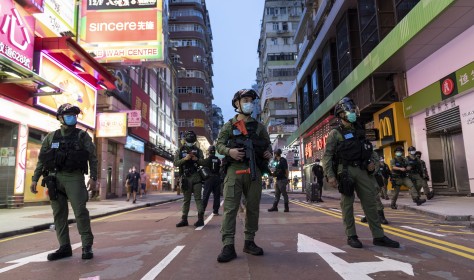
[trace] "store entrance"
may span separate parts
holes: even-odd
[[[428,141],[429,158],[431,169],[430,175],[435,193],[442,195],[464,194],[466,195],[470,193],[469,180],[463,137],[461,129],[447,131],[445,130],[435,134],[428,135],[427,141]]]

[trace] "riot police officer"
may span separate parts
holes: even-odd
[[[422,163],[421,159],[416,156],[416,149],[413,145],[408,148],[409,155],[408,153],[407,159],[409,164],[410,169],[408,172],[409,176],[413,183],[417,192],[418,196],[420,196],[420,190],[423,189],[425,196],[429,199],[431,199],[431,192],[428,186],[427,182],[424,178],[424,172]]]
[[[60,129],[49,133],[43,141],[38,158],[38,162],[32,178],[30,189],[33,193],[37,193],[37,182],[43,175],[43,183],[48,189],[52,207],[57,238],[60,245],[59,249],[52,253],[48,254],[47,259],[51,261],[72,256],[72,249],[69,235],[68,218],[68,198],[73,210],[77,224],[78,231],[81,236],[82,246],[82,259],[93,259],[92,247],[94,238],[91,229],[89,212],[85,205],[88,200],[88,193],[83,175],[89,173],[90,177],[87,185],[91,191],[95,191],[97,176],[97,165],[96,148],[90,136],[84,131],[76,127],[78,115],[82,112],[79,107],[66,103],[58,108],[56,116],[61,124]]]
[[[205,160],[204,166],[208,167],[210,171],[210,175],[208,179],[204,182],[204,193],[202,202],[203,206],[203,211],[205,212],[211,192],[212,192],[213,196],[213,215],[219,215],[218,211],[220,206],[220,183],[221,185],[220,172],[221,160],[215,155],[216,151],[215,146],[210,146],[208,149],[209,156]]]
[[[323,167],[326,172],[328,180],[328,184],[332,187],[338,187],[341,197],[340,203],[342,212],[342,216],[347,238],[348,245],[354,248],[362,248],[362,244],[359,240],[356,232],[353,208],[354,199],[355,197],[354,192],[356,192],[360,200],[366,216],[373,238],[373,244],[377,246],[382,246],[395,248],[399,248],[399,243],[386,237],[377,214],[376,199],[375,178],[371,175],[378,166],[378,156],[373,150],[372,146],[365,136],[365,131],[362,126],[357,121],[359,114],[359,110],[351,98],[345,97],[337,103],[334,109],[334,114],[340,122],[339,126],[331,131],[327,139],[325,151],[322,158]]]
[[[415,155],[421,162],[422,170],[422,177],[425,181],[426,186],[428,186],[428,183],[427,183],[430,179],[426,165],[425,161],[421,159],[422,153],[421,151],[417,151],[416,150]],[[428,200],[432,199],[434,196],[434,192],[432,189],[430,192],[429,188],[427,189],[428,190],[424,189],[426,195],[426,192],[427,191],[428,192],[426,196]]]
[[[193,193],[198,213],[198,219],[193,226],[198,227],[204,225],[204,212],[202,204],[202,179],[198,172],[198,167],[204,164],[204,159],[202,150],[195,145],[197,138],[196,134],[192,131],[186,131],[184,135],[185,144],[177,151],[174,157],[174,166],[179,168],[179,172],[181,179],[181,187],[184,197],[182,208],[182,214],[181,221],[175,227],[181,227],[188,226],[188,219],[187,219],[189,211],[191,198]]]
[[[256,245],[254,241],[255,234],[258,229],[259,208],[262,190],[261,185],[262,174],[269,173],[268,162],[272,157],[269,135],[263,125],[250,116],[254,109],[254,101],[258,96],[254,90],[243,89],[235,93],[232,101],[232,105],[238,114],[226,123],[221,129],[218,138],[216,147],[219,154],[225,155],[225,171],[224,188],[223,219],[221,228],[223,248],[217,259],[218,262],[227,262],[237,257],[234,242],[237,212],[241,201],[242,193],[245,197],[245,242],[243,252],[254,255],[263,255],[263,249]],[[250,158],[253,154],[256,162],[255,178],[247,172],[253,164]],[[252,143],[251,147],[238,143]]]
[[[403,156],[404,150],[402,146],[397,146],[395,149],[395,157],[391,160],[391,164],[393,183],[394,193],[392,197],[391,206],[392,209],[397,209],[398,207],[396,203],[399,193],[401,185],[404,185],[409,188],[411,196],[413,200],[418,206],[426,202],[426,199],[420,199],[419,194],[414,185],[412,180],[408,177],[408,173],[412,167],[409,164],[408,160]]]
[[[276,181],[275,196],[273,204],[271,208],[266,211],[271,212],[278,212],[278,205],[281,196],[283,196],[284,202],[284,212],[289,212],[289,200],[287,190],[288,181],[288,177],[289,173],[287,160],[282,156],[282,150],[278,148],[275,152],[274,164],[276,162],[275,170],[272,175],[272,176],[276,177]],[[298,178],[296,176],[294,180]]]

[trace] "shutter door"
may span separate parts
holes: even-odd
[[[436,115],[425,118],[426,128],[427,134],[433,134],[441,132],[445,130],[450,131],[457,130],[461,128],[461,122],[459,110],[458,106],[454,107],[456,108],[452,108]]]

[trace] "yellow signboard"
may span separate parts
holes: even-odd
[[[123,137],[127,136],[127,113],[123,112],[124,113],[101,113],[97,114],[97,124],[96,137]]]
[[[194,126],[197,127],[204,127],[204,120],[202,119],[194,119]]]

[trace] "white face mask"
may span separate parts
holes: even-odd
[[[412,155],[415,155],[416,151],[410,151],[411,156]]]
[[[194,143],[190,143],[186,142],[186,146],[191,147],[195,144]]]
[[[250,103],[245,103],[241,104],[242,112],[244,114],[251,114],[253,112],[254,108],[254,104],[249,102]]]

